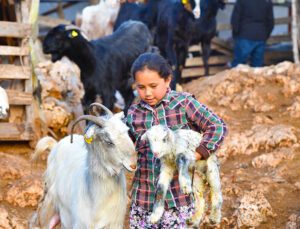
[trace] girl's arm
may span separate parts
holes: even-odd
[[[227,127],[223,120],[205,106],[198,101],[192,96],[187,96],[186,110],[187,118],[190,124],[195,129],[203,134],[203,138],[200,144],[197,148],[196,151],[201,155],[201,159],[206,159],[213,153],[217,150],[223,141],[225,136],[227,132]]]

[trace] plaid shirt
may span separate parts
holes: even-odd
[[[197,131],[203,133],[203,139],[200,146],[206,149],[208,153],[212,153],[216,151],[222,142],[226,132],[226,127],[225,123],[205,106],[199,102],[189,93],[181,93],[169,90],[160,103],[153,107],[141,100],[131,105],[128,112],[127,119],[127,123],[130,129],[130,134],[135,141],[138,154],[137,169],[133,182],[132,189],[132,200],[139,206],[145,209],[152,210],[155,198],[155,192],[160,170],[160,160],[154,156],[150,149],[149,145],[147,141],[142,141],[140,138],[145,131],[154,125],[160,124],[168,126],[171,130],[182,129],[192,129]],[[188,205],[191,203],[190,196],[181,193],[178,180],[178,173],[176,172],[167,193],[165,205],[166,209]]]

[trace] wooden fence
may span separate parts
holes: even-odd
[[[32,72],[30,60],[30,55],[29,40],[32,34],[31,26],[29,23],[29,13],[31,4],[31,0],[22,0],[16,6],[16,15],[17,21],[13,22],[5,21],[0,21],[0,36],[4,39],[16,39],[18,44],[13,46],[7,45],[0,45],[0,81],[5,81],[8,85],[6,89],[8,96],[10,107],[10,114],[9,119],[0,122],[0,141],[30,141],[34,139],[33,116],[33,97],[32,76]],[[11,58],[15,61],[12,62],[7,60]]]

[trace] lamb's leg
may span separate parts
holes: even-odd
[[[205,182],[203,178],[195,170],[193,185],[193,189],[195,200],[195,212],[193,216],[189,219],[187,220],[187,224],[195,228],[199,228],[199,226],[203,219],[205,211],[206,206],[205,205],[204,190],[205,192]]]
[[[207,170],[206,174],[208,183],[210,186],[211,207],[211,211],[209,219],[210,219],[210,223],[215,224],[219,224],[221,221],[221,212],[223,199],[222,197],[221,184],[219,170],[218,161],[216,155],[212,155],[208,158],[207,163]]]
[[[183,153],[179,153],[176,158],[176,162],[179,173],[179,182],[182,193],[186,194],[190,194],[192,191],[191,180],[189,172],[189,167],[190,163],[189,162]]]
[[[160,175],[159,174],[159,179],[156,193],[156,197],[152,214],[150,216],[150,220],[151,224],[154,224],[158,222],[162,216],[164,211],[164,203],[167,191],[174,174],[174,168],[171,166],[165,165],[162,163]]]

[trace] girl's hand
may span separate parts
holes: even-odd
[[[202,157],[200,153],[196,152],[195,151],[195,155],[196,161],[201,160]]]

